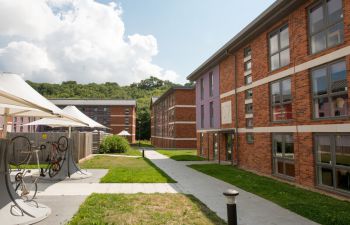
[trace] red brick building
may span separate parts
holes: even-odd
[[[220,129],[197,129],[197,153],[212,159],[216,149],[220,160],[227,160],[227,153],[233,152],[232,162],[243,168],[283,179],[303,185],[350,196],[350,119],[349,115],[350,55],[350,1],[344,0],[281,0],[276,2],[220,49],[187,78],[195,82],[198,87],[201,77],[219,66],[221,112],[220,113]]]
[[[170,89],[159,98],[152,98],[151,103],[151,141],[152,145],[158,148],[196,148],[196,123],[195,100],[195,90],[191,87],[174,87]]]
[[[135,143],[136,127],[136,100],[108,100],[86,99],[51,99],[49,100],[59,107],[62,108],[69,105],[74,105],[81,111],[88,116],[94,120],[105,126],[111,129],[106,131],[111,133],[116,134],[124,130],[128,131],[132,135],[126,138],[132,143]]]

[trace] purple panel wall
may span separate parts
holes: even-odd
[[[216,129],[220,128],[220,119],[221,115],[220,108],[221,108],[220,103],[219,79],[219,65],[217,65],[196,80],[196,112],[197,130],[204,129]],[[213,82],[213,96],[209,96],[209,74],[212,73],[214,81]],[[213,127],[210,127],[210,102],[213,102],[214,110],[214,116]],[[204,105],[204,127],[201,127],[201,105]],[[204,85],[204,95],[202,100],[201,98],[201,79],[203,79]]]

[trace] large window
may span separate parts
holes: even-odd
[[[273,170],[274,174],[288,178],[292,178],[295,177],[294,155],[294,151],[293,136],[290,134],[273,134]]]
[[[209,94],[211,98],[213,95],[213,85],[214,81],[213,78],[214,80],[213,74],[211,71],[209,74]]]
[[[292,119],[292,105],[291,84],[291,80],[292,79],[289,78],[281,80],[271,83],[271,96],[272,116],[272,121],[283,121]]]
[[[200,107],[201,111],[201,119],[200,117],[201,121],[200,122],[201,128],[204,128],[204,105],[201,105],[201,109]]]
[[[321,134],[315,136],[316,152],[316,161],[317,181],[318,185],[325,187],[348,192],[350,195],[350,135],[348,134],[341,135],[333,134]]]
[[[214,109],[213,102],[210,102],[210,128],[213,128],[214,126]]]
[[[201,79],[200,80],[200,95],[202,101],[204,98],[204,82],[203,78]]]
[[[316,69],[312,71],[313,100],[314,110],[314,118],[322,118],[344,116],[348,115],[348,91],[346,75],[346,65],[345,61],[340,61],[323,66]]]
[[[311,48],[311,53],[316,53],[341,43],[343,42],[344,30],[343,17],[342,0],[323,0],[309,10],[309,20]]]
[[[288,65],[290,61],[289,36],[288,25],[287,25],[273,32],[269,35],[269,43],[270,63],[270,67],[271,71],[275,70],[281,67]]]

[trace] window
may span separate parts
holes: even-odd
[[[246,133],[246,140],[248,144],[253,144],[254,142],[254,137],[253,133]]]
[[[350,195],[350,135],[348,134],[336,135],[338,134],[321,134],[315,136],[316,160],[316,164],[317,184],[321,186],[341,191],[345,191]]]
[[[213,102],[210,102],[210,128],[213,128],[214,126],[214,109]]]
[[[128,131],[129,129],[129,127],[125,127],[125,130]]]
[[[348,115],[348,91],[346,73],[346,66],[345,61],[342,61],[330,64],[318,68],[312,71],[313,100],[314,110],[314,118],[322,118],[344,116]]]
[[[244,56],[245,58],[251,56],[251,48],[250,47],[246,47],[244,50]]]
[[[250,90],[246,90],[245,93],[245,99],[252,99],[253,95],[253,93],[252,89],[248,89]]]
[[[213,94],[213,85],[214,81],[213,78],[213,74],[211,71],[209,74],[209,94],[212,98]]]
[[[275,175],[278,175],[289,178],[294,178],[295,176],[294,154],[294,149],[293,136],[290,134],[273,134],[273,171]]]
[[[205,99],[204,98],[204,82],[203,77],[200,81],[200,92],[201,100]]]
[[[252,76],[251,75],[247,75],[246,77],[245,75],[245,85],[251,84],[252,82]]]
[[[251,60],[250,60],[244,63],[244,69],[247,73],[247,71],[251,71],[251,65],[252,67]]]
[[[248,128],[252,128],[253,126],[253,118],[246,118],[246,127]]]
[[[201,105],[201,122],[200,125],[201,123],[201,128],[204,128],[204,105]]]
[[[125,109],[125,113],[126,115],[130,114],[130,109],[128,108]]]
[[[316,53],[339,44],[343,42],[344,36],[343,12],[342,5],[342,0],[322,0],[315,6],[309,10],[309,29],[311,45],[311,53]]]
[[[245,112],[246,114],[250,114],[253,113],[253,104],[251,103],[247,104],[245,106]]]
[[[288,25],[286,25],[274,32],[269,35],[269,41],[270,63],[270,67],[271,71],[272,71],[287,65],[290,63],[290,59],[289,40],[289,36]]]
[[[128,126],[129,122],[129,118],[125,118],[125,124],[127,124]]]
[[[271,94],[272,116],[272,121],[283,121],[292,119],[292,105],[291,84],[291,80],[292,79],[288,78],[272,83],[271,86]]]

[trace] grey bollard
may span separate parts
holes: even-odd
[[[237,197],[239,193],[235,190],[231,189],[227,189],[223,194],[227,199],[227,211],[228,225],[238,225],[236,201],[236,195]]]

